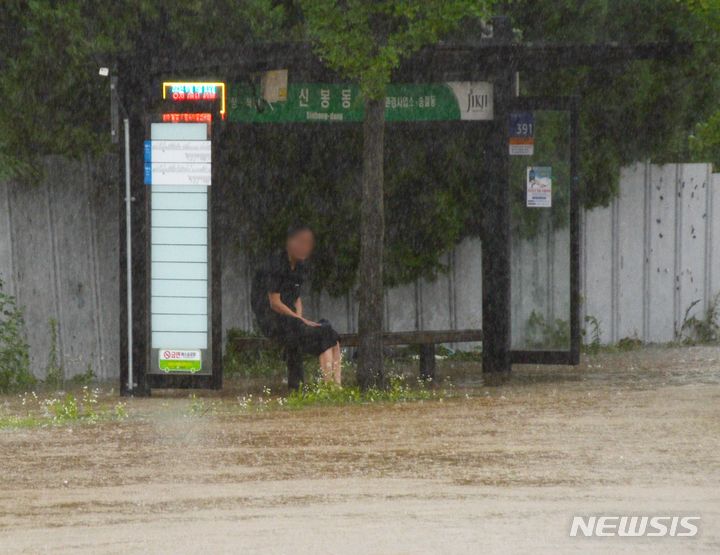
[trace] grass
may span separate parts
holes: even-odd
[[[186,417],[202,417],[209,415],[240,413],[252,413],[270,410],[296,410],[313,407],[332,406],[365,405],[387,403],[405,403],[427,401],[440,401],[459,396],[454,387],[448,380],[440,386],[428,381],[410,380],[400,375],[393,375],[388,378],[388,388],[375,388],[363,391],[356,385],[341,387],[334,384],[315,380],[304,385],[300,390],[284,395],[274,394],[270,386],[265,386],[260,393],[247,393],[236,396],[236,402],[229,403],[222,399],[211,399],[200,397],[193,393],[188,396],[189,403],[182,414]]]
[[[284,395],[275,394],[266,385],[258,395],[250,393],[237,396],[234,401],[202,397],[192,393],[188,397],[189,402],[183,410],[182,415],[189,418],[198,418],[225,413],[253,413],[268,410],[296,410],[310,407],[327,406],[362,405],[386,403],[402,403],[434,400],[439,401],[458,395],[450,381],[439,385],[426,381],[411,379],[396,374],[388,377],[387,388],[375,388],[363,391],[357,386],[340,387],[334,384],[318,381],[317,376],[300,390]],[[33,391],[17,396],[17,402],[0,404],[0,429],[25,429],[78,424],[90,425],[105,421],[121,421],[130,417],[126,402],[102,402],[100,389],[84,386],[75,392],[56,392],[45,395]]]
[[[471,392],[457,388],[448,380],[441,383],[425,382],[416,378],[417,366],[414,359],[418,356],[407,348],[398,357],[391,357],[386,361],[387,387],[363,391],[354,384],[354,362],[346,361],[343,368],[345,388],[320,381],[317,365],[309,365],[306,375],[309,382],[300,390],[286,394],[282,380],[256,376],[252,378],[236,377],[240,383],[229,385],[223,397],[206,396],[201,393],[193,393],[183,399],[162,402],[175,404],[184,417],[197,418],[222,414],[231,415],[273,410],[294,410],[309,407],[363,405],[435,401],[470,396]],[[65,425],[74,423],[91,424],[103,421],[120,421],[129,417],[127,405],[116,398],[112,389],[104,395],[98,388],[74,386],[72,391],[44,392],[40,383],[40,389],[13,397],[0,398],[0,430],[11,428],[32,428]],[[445,364],[443,374],[462,380],[465,372],[456,363],[468,364],[472,372],[480,372],[478,351],[465,354],[441,351],[438,357]],[[636,337],[630,337],[611,346],[597,345],[586,355],[593,356],[639,350],[645,347]],[[258,372],[263,376],[274,375],[275,368]],[[659,344],[654,347],[675,348],[678,344]],[[284,366],[280,366],[276,378],[282,378],[285,372]],[[241,394],[229,393],[239,386]]]
[[[266,387],[260,395],[250,394],[239,396],[238,401],[241,410],[254,411],[268,409],[301,409],[307,407],[357,405],[365,404],[413,402],[428,400],[441,400],[455,396],[455,391],[451,383],[447,382],[440,387],[436,387],[433,383],[420,380],[412,381],[398,374],[388,377],[388,388],[373,388],[363,391],[357,386],[340,387],[334,384],[317,381],[305,384],[300,390],[292,392],[286,396],[273,396],[272,391]]]
[[[321,383],[306,384],[301,390],[291,393],[287,398],[286,403],[288,407],[293,408],[316,405],[326,405],[363,404],[383,402],[407,402],[437,398],[449,396],[451,386],[447,386],[442,389],[434,389],[431,382],[418,379],[415,385],[410,383],[403,375],[389,376],[387,389],[373,388],[363,391],[358,386],[340,387],[334,384]]]
[[[0,414],[0,429],[11,428],[26,428],[41,427],[74,423],[87,423],[91,424],[109,420],[122,420],[128,417],[126,404],[122,402],[116,402],[110,405],[101,405],[100,400],[100,389],[84,386],[77,392],[57,392],[46,397],[39,396],[35,391],[27,392],[19,396],[22,414]]]
[[[10,415],[11,416],[0,416],[0,429],[13,428],[31,428],[42,427],[48,424],[46,420],[39,417],[31,416],[26,416],[26,417]]]

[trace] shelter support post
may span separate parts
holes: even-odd
[[[483,340],[483,371],[487,381],[501,381],[511,371],[511,330],[510,326],[511,308],[510,300],[511,288],[511,272],[510,195],[509,184],[508,111],[513,92],[514,64],[508,63],[498,70],[494,86],[494,116],[492,136],[488,146],[489,178],[482,228],[482,318]],[[503,18],[495,21],[495,38],[502,42],[509,42],[513,36],[509,21]]]

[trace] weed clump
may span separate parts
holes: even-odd
[[[371,388],[364,391],[357,386],[347,387],[340,387],[331,383],[318,382],[304,385],[300,390],[293,392],[287,397],[286,405],[291,408],[297,408],[314,405],[336,405],[387,402],[405,402],[423,400],[428,400],[441,395],[442,393],[431,388],[431,383],[419,379],[416,385],[411,384],[404,376],[389,376],[387,388]]]
[[[0,393],[6,393],[31,388],[35,383],[35,379],[30,370],[29,347],[26,338],[25,324],[22,310],[17,305],[15,297],[3,291],[3,283],[0,278]]]
[[[718,293],[709,304],[704,317],[699,318],[695,315],[689,316],[693,307],[701,301],[695,300],[687,309],[677,337],[680,342],[687,345],[708,344],[716,344],[720,342],[720,293]]]
[[[99,389],[85,386],[76,394],[69,392],[56,394],[46,398],[41,398],[34,391],[24,393],[21,397],[21,402],[25,415],[0,416],[0,428],[27,427],[36,427],[74,423],[88,423],[93,424],[101,421],[114,420],[125,420],[128,416],[126,404],[122,402],[118,402],[111,406],[101,406]]]

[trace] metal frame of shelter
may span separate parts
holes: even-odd
[[[581,337],[580,308],[581,302],[580,250],[581,244],[580,212],[581,208],[580,197],[579,152],[579,118],[580,100],[576,97],[516,97],[511,103],[513,111],[555,110],[569,113],[570,135],[570,205],[569,209],[570,263],[569,267],[570,317],[570,344],[568,350],[528,350],[510,349],[511,363],[557,364],[562,365],[578,365],[580,357]]]
[[[493,38],[466,45],[446,44],[423,50],[405,62],[394,74],[394,83],[435,83],[453,80],[491,80],[494,85],[494,120],[481,123],[492,126],[488,147],[491,162],[487,168],[491,189],[490,202],[483,217],[483,229],[491,229],[493,233],[483,233],[482,264],[482,286],[483,372],[490,376],[506,376],[514,363],[578,364],[580,349],[580,193],[578,139],[579,101],[575,98],[546,98],[516,97],[514,87],[517,72],[531,68],[623,63],[633,59],[654,59],[686,54],[692,46],[684,44],[603,45],[537,45],[512,43],[512,28],[506,18],[495,18]],[[558,351],[511,350],[510,260],[511,242],[508,138],[508,118],[511,110],[564,110],[570,113],[571,130],[570,271],[570,349]],[[221,217],[212,217],[209,228],[210,248],[212,374],[202,375],[160,375],[147,372],[150,363],[149,256],[149,194],[143,182],[143,163],[140,146],[145,139],[154,104],[164,76],[170,79],[201,76],[225,77],[225,82],[240,82],[249,75],[271,69],[286,68],[296,78],[339,82],[338,77],[322,65],[307,44],[272,44],[261,46],[247,46],[233,52],[195,53],[185,56],[160,56],[149,64],[141,75],[135,74],[135,84],[144,84],[143,94],[133,103],[126,100],[132,122],[131,141],[134,146],[131,164],[131,187],[135,208],[132,218],[132,238],[133,312],[130,316],[121,301],[121,330],[126,329],[128,316],[133,322],[134,394],[148,394],[153,387],[179,387],[222,388]],[[222,215],[222,183],[215,180],[218,170],[218,148],[213,148],[213,185],[210,189],[210,213]],[[121,340],[121,391],[127,395],[127,337],[125,333]],[[120,263],[122,276],[126,267],[123,216],[120,233]],[[212,122],[212,137],[219,138],[218,123]],[[121,280],[121,300],[125,296],[128,284]]]

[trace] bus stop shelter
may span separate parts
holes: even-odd
[[[121,284],[121,329],[132,329],[121,340],[121,391],[145,394],[157,387],[222,387],[222,217],[224,190],[221,167],[222,131],[225,126],[301,123],[309,125],[351,125],[364,119],[359,90],[323,67],[308,45],[269,45],[248,48],[232,54],[157,57],[145,71],[153,75],[149,83],[137,83],[143,93],[127,100],[134,83],[147,75],[128,70],[127,84],[118,87],[130,109],[130,183],[132,200],[130,280]],[[517,77],[529,68],[603,64],[682,54],[687,48],[676,45],[523,45],[514,43],[507,19],[495,19],[492,36],[471,45],[448,45],[425,49],[401,65],[387,91],[386,124],[451,121],[463,126],[488,126],[487,200],[482,217],[482,315],[483,373],[490,378],[507,376],[513,363],[578,364],[581,344],[580,301],[580,223],[581,189],[578,146],[580,100],[572,97],[518,97]],[[513,320],[533,318],[538,291],[530,295],[527,283],[512,281],[513,236],[522,221],[532,221],[560,262],[561,275],[549,276],[544,288],[562,287],[564,299],[554,316],[568,324],[563,340],[550,343],[513,336]],[[127,270],[125,234],[121,233],[121,271]],[[124,301],[130,284],[132,304],[130,315]],[[130,353],[134,364],[128,372]]]

